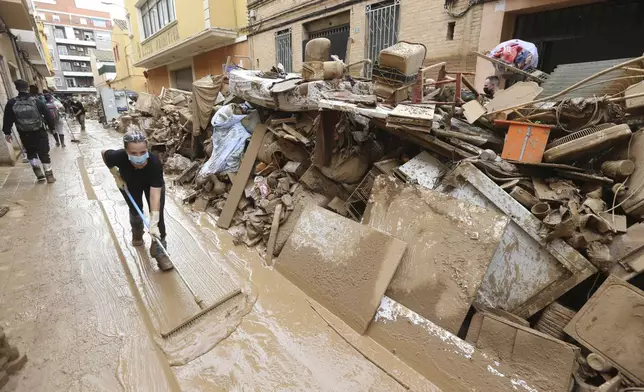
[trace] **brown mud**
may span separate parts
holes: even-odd
[[[50,185],[36,184],[30,168],[21,162],[14,168],[0,168],[0,203],[11,206],[0,227],[0,324],[16,346],[31,359],[2,391],[199,391],[250,391],[295,390],[328,391],[405,391],[405,385],[420,385],[423,379],[385,350],[374,348],[373,361],[337,333],[309,303],[305,294],[277,272],[264,266],[256,251],[233,245],[231,235],[216,228],[210,215],[187,212],[169,196],[167,206],[170,253],[208,304],[238,286],[243,292],[171,339],[161,339],[159,328],[197,309],[195,303],[175,273],[161,273],[145,250],[129,247],[129,224],[125,204],[100,156],[101,149],[121,147],[121,136],[90,121],[79,145],[51,149],[57,183]],[[436,390],[432,388],[412,388],[412,390]]]

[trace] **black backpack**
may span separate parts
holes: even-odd
[[[32,97],[27,98],[16,98],[13,108],[16,120],[16,125],[19,131],[26,132],[33,132],[43,130],[43,120],[37,105],[36,102],[36,98]]]

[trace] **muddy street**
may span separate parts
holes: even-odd
[[[174,190],[170,189],[166,207],[169,251],[174,261],[207,304],[214,303],[233,292],[242,291],[185,329],[164,339],[160,333],[200,310],[175,272],[162,272],[147,254],[150,238],[145,234],[146,248],[131,247],[127,208],[99,154],[103,148],[120,148],[122,136],[90,121],[79,145],[71,144],[65,149],[51,148],[57,182],[50,185],[36,183],[28,164],[19,163],[13,168],[0,168],[0,202],[11,207],[0,223],[0,323],[11,343],[28,355],[28,364],[2,389],[8,391],[207,391],[291,390],[360,391],[438,390],[432,384],[378,346],[364,340],[351,342],[340,336],[301,291],[274,270],[262,266],[261,257],[253,250],[233,246],[231,235],[216,229],[211,217],[190,212],[172,197]],[[387,364],[386,371],[353,347],[360,345]]]

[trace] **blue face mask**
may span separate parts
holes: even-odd
[[[128,157],[131,163],[135,165],[141,165],[145,164],[149,157],[149,152],[146,152],[146,153],[140,156],[136,156],[130,155],[128,153]]]

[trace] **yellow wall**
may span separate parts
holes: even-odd
[[[247,4],[246,0],[209,0],[210,22],[212,28],[217,28],[237,30],[244,29],[247,25],[248,20],[247,13]]]
[[[174,0],[175,6],[176,20],[154,35],[145,40],[141,40],[143,30],[139,23],[139,11],[135,8],[136,0],[126,0],[125,6],[130,15],[130,23],[133,36],[132,40],[133,52],[136,61],[162,51],[168,47],[205,29],[205,21],[202,0]]]
[[[132,43],[129,38],[127,33],[115,25],[112,32],[112,46],[113,50],[118,44],[118,50],[119,60],[115,59],[115,66],[117,75],[114,81],[110,84],[113,89],[125,89],[137,92],[146,92],[146,80],[143,74],[144,69],[133,66],[133,58]]]
[[[47,66],[52,76],[53,74],[53,61],[50,55],[48,44],[48,40],[44,24],[40,21],[36,22],[40,41],[41,42]],[[43,75],[43,77],[49,77],[50,75]]]

